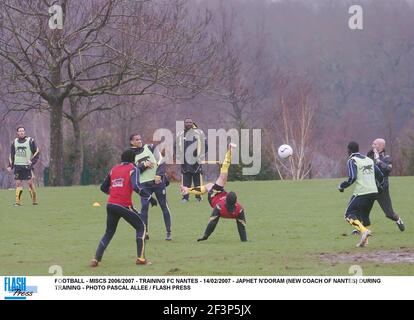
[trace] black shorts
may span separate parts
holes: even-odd
[[[208,193],[208,200],[211,206],[213,197],[220,193],[225,191],[223,186],[220,186],[216,184],[215,183],[213,187]]]
[[[372,209],[377,196],[375,192],[374,194],[370,194],[358,196],[353,196],[351,199],[345,214],[345,218],[358,219],[366,226],[370,225],[369,216]]]
[[[15,166],[14,170],[15,180],[31,180],[33,176],[33,172],[30,166]]]

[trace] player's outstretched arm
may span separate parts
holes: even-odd
[[[151,199],[152,199],[151,194],[146,191],[146,190],[139,181],[140,173],[139,169],[138,169],[135,165],[133,169],[130,173],[130,179],[131,185],[133,190],[142,197],[148,199],[148,201],[150,201],[152,206],[153,206],[157,205],[155,200],[155,204]]]
[[[347,167],[348,165],[348,180],[341,183],[339,187],[338,188],[339,191],[342,192],[347,188],[349,187],[356,181],[357,177],[357,167],[355,162],[353,159],[349,159],[348,162]]]
[[[100,189],[103,193],[108,194],[109,194],[110,188],[110,174],[108,174],[103,182],[100,187]]]

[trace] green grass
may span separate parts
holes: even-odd
[[[174,184],[168,189],[173,218],[173,241],[166,243],[162,215],[158,207],[150,209],[150,240],[147,244],[147,257],[154,263],[149,266],[135,266],[135,249],[134,230],[122,220],[116,234],[105,254],[102,264],[96,269],[89,268],[88,264],[104,231],[106,216],[104,203],[107,197],[100,192],[98,187],[43,188],[38,190],[39,206],[31,207],[27,190],[23,195],[23,207],[13,208],[14,190],[0,190],[0,275],[48,275],[50,265],[62,265],[64,275],[340,275],[347,276],[349,267],[353,264],[361,265],[365,275],[414,275],[414,264],[352,263],[324,262],[319,257],[320,253],[370,252],[382,250],[396,250],[402,247],[414,249],[414,202],[413,191],[414,177],[392,178],[392,193],[395,209],[404,217],[407,227],[406,232],[400,233],[394,223],[385,218],[377,203],[371,215],[375,236],[371,239],[369,248],[354,248],[359,238],[350,236],[343,238],[342,233],[348,233],[353,229],[343,220],[343,214],[351,194],[350,190],[342,195],[335,189],[340,180],[319,180],[300,182],[247,182],[229,183],[226,189],[236,191],[247,215],[247,229],[249,242],[243,244],[239,240],[235,222],[231,220],[221,220],[215,232],[208,241],[197,243],[195,239],[203,233],[211,210],[207,201],[181,204],[178,185]],[[91,207],[96,200],[104,205],[99,208]]]

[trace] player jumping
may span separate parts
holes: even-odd
[[[237,195],[233,192],[225,192],[224,187],[228,178],[228,172],[231,162],[232,149],[237,146],[234,144],[230,143],[223,162],[221,166],[220,174],[215,183],[209,183],[199,187],[189,188],[181,185],[181,191],[183,195],[191,194],[200,195],[208,193],[208,199],[210,204],[213,209],[210,219],[204,234],[198,241],[202,241],[207,240],[214,231],[220,218],[231,219],[235,219],[237,224],[237,228],[240,236],[240,240],[243,242],[247,241],[246,227],[246,222],[244,210],[237,200]]]

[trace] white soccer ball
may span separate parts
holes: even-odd
[[[291,156],[293,155],[293,150],[291,146],[289,145],[283,144],[285,145],[281,145],[278,150],[278,154],[281,159],[286,159]]]

